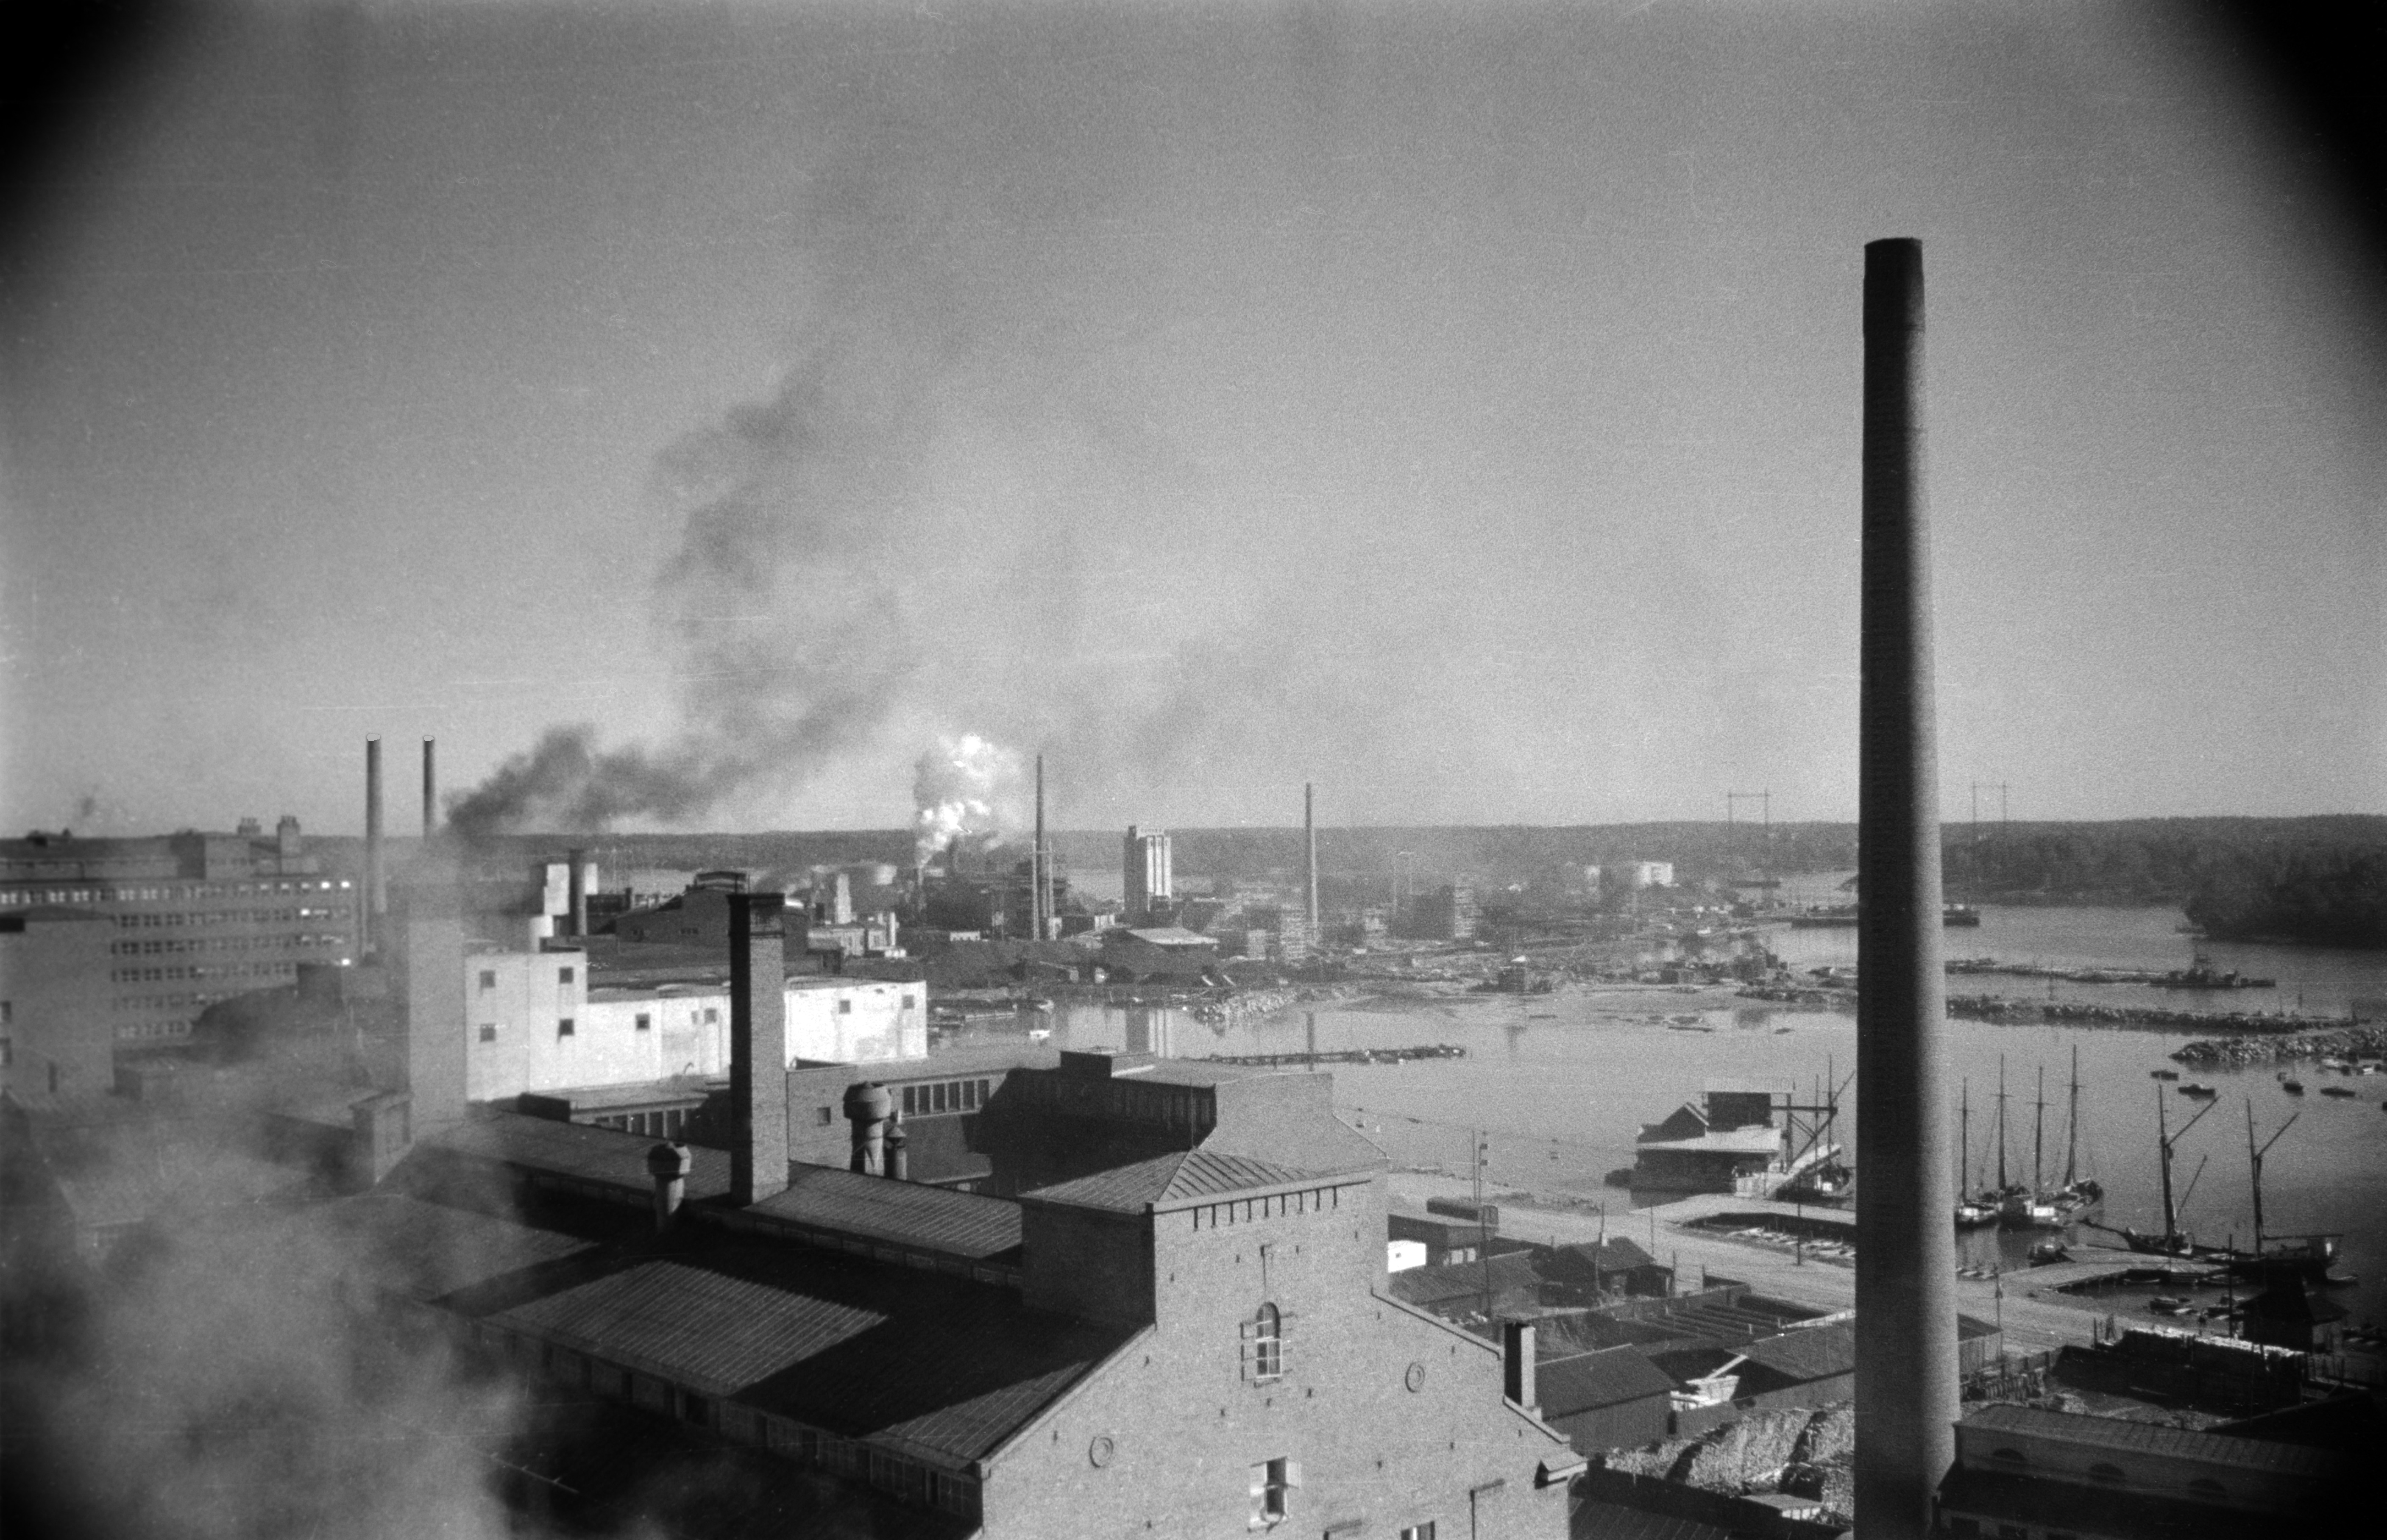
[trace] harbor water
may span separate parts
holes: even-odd
[[[1332,1065],[1337,1105],[1397,1163],[1470,1175],[1471,1130],[1483,1130],[1487,1188],[1578,1193],[1620,1217],[1633,1200],[1602,1179],[1633,1161],[1636,1134],[1714,1081],[1774,1086],[1812,1102],[1830,1074],[1845,1082],[1855,1061],[1852,1016],[1743,1002],[1719,1007],[1664,988],[1595,991],[1571,987],[1552,995],[1335,1002],[1205,1020],[1183,1009],[1067,1006],[1034,1016],[1057,1046],[1114,1046],[1194,1057],[1458,1044],[1467,1057],[1392,1065]],[[2004,1074],[2006,1173],[2027,1182],[2035,1156],[2048,1182],[2060,1180],[2067,1151],[2068,1079],[2076,1048],[2082,1091],[2072,1147],[2079,1172],[2105,1185],[2104,1223],[2160,1230],[2156,1149],[2157,1100],[2174,1132],[2208,1105],[2178,1095],[2177,1084],[2200,1080],[2220,1094],[2175,1148],[2182,1225],[2201,1241],[2252,1243],[2254,1228],[2247,1155],[2247,1115],[2262,1141],[2296,1117],[2264,1161],[2266,1234],[2342,1232],[2341,1270],[2358,1281],[2329,1292],[2355,1322],[2387,1323],[2387,1075],[2343,1077],[2303,1065],[2304,1097],[2288,1094],[2272,1066],[2238,1071],[2186,1070],[2166,1056],[2199,1032],[1951,1021],[1951,1078],[1969,1091],[1971,1145],[1965,1160],[1977,1187],[1995,1178],[1998,1077]],[[2306,1013],[2343,1015],[2350,999],[2387,994],[2387,955],[2316,949],[2206,945],[2181,932],[2178,910],[1988,908],[1979,928],[1950,930],[1948,953],[2062,966],[2186,968],[2200,951],[2217,966],[2279,979],[2276,991],[2188,992],[2125,985],[2057,984],[2058,997],[2200,1010],[2277,1009],[2303,991]],[[1798,967],[1854,964],[1853,931],[1772,929],[1768,942]],[[2033,1233],[1986,1230],[1959,1237],[1967,1262],[2020,1269]],[[1956,991],[2046,997],[2046,980],[1985,976],[1951,979]],[[1848,1085],[1836,1137],[1862,1161],[1853,1116],[1863,1087]],[[973,1025],[973,1040],[1028,1030],[1022,1020]],[[2182,1068],[2179,1083],[2151,1079],[2157,1068]],[[2355,1092],[2345,1099],[2319,1095],[2324,1084]]]

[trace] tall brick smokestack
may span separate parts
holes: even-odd
[[[436,739],[427,736],[423,739],[422,789],[423,838],[427,841],[436,836],[437,828],[436,803]]]
[[[1317,944],[1320,920],[1317,845],[1314,819],[1314,783],[1305,783],[1305,829],[1306,918],[1308,933],[1307,940],[1312,947]]]
[[[1858,1140],[1866,1175],[1858,1202],[1855,1501],[1867,1540],[1926,1534],[1937,1486],[1952,1464],[1959,1396],[1942,964],[1942,896],[1937,789],[1929,553],[1923,481],[1924,294],[1920,242],[1892,238],[1867,244],[1863,292],[1858,1072],[1861,1095]]]
[[[774,1195],[787,1188],[789,1157],[783,905],[780,893],[730,893],[731,1096],[738,1125],[732,1148],[731,1202],[742,1206]]]
[[[572,849],[567,852],[567,903],[569,934],[574,937],[585,937],[587,933],[587,852],[586,849]]]
[[[366,739],[366,818],[363,890],[359,899],[361,915],[361,951],[370,955],[382,946],[386,920],[386,901],[384,875],[381,743],[376,736]]]

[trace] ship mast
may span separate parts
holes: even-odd
[[[1969,1181],[1969,1083],[1967,1079],[1960,1081],[1960,1180],[1958,1191],[1960,1203],[1970,1201]]]
[[[2261,1180],[2263,1160],[2268,1150],[2288,1130],[2301,1114],[2292,1114],[2278,1131],[2257,1148],[2250,1097],[2245,1101],[2250,1165],[2250,1180],[2253,1201],[2254,1233],[2254,1252],[2258,1258],[2262,1255],[2264,1225],[2262,1205]]]
[[[2005,1090],[2005,1058],[2001,1054],[2000,1063],[1999,1088],[1997,1095],[1997,1189],[2002,1193],[2008,1188],[2006,1123],[2007,1095]]]
[[[2038,1087],[2035,1103],[2033,1152],[2034,1161],[2031,1193],[2035,1202],[2040,1195],[2043,1181],[2043,1121],[2046,1104],[2044,1098],[2044,1063],[2038,1067]]]
[[[2168,1250],[2176,1235],[2176,1217],[2171,1180],[2172,1143],[2167,1132],[2162,1085],[2155,1086],[2158,1106],[2159,1162],[2164,1226],[2164,1240]]]
[[[2077,1180],[2077,1141],[2079,1085],[2078,1075],[2078,1046],[2076,1042],[2072,1048],[2072,1062],[2066,1127],[2066,1154],[2064,1184],[2067,1190],[2075,1186]]]

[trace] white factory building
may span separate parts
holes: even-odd
[[[554,1089],[646,1084],[676,1077],[718,1078],[729,1073],[729,991],[726,981],[634,988],[590,985],[586,955],[575,951],[514,952],[484,943],[464,955],[468,1099],[478,1103]],[[928,1054],[927,984],[805,975],[785,980],[788,1061],[861,1063],[924,1059]]]

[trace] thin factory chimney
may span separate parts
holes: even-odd
[[[1868,1540],[1928,1534],[1937,1487],[1952,1464],[1959,1395],[1942,969],[1942,891],[1937,784],[1929,552],[1923,480],[1924,294],[1920,242],[1890,238],[1866,246],[1863,296],[1859,942],[1859,1132],[1867,1174],[1858,1203],[1855,1500]]]
[[[384,874],[381,742],[377,736],[366,739],[366,818],[363,891],[360,896],[360,950],[369,954],[378,951],[383,939],[386,907]]]
[[[789,1179],[789,1148],[783,905],[780,893],[729,893],[731,991],[731,1100],[738,1127],[732,1140],[731,1202],[741,1207],[785,1191]]]
[[[423,741],[422,780],[423,784],[423,837],[427,841],[434,838],[438,830],[436,808],[436,739],[426,736]]]
[[[1036,758],[1035,829],[1030,866],[1031,909],[1033,919],[1033,939],[1041,942],[1047,940],[1050,928],[1048,909],[1050,901],[1045,874],[1047,858],[1045,842],[1043,756],[1040,753]]]
[[[586,937],[587,933],[587,852],[586,849],[572,849],[567,852],[567,887],[568,935],[576,938]]]
[[[1306,896],[1305,917],[1308,932],[1307,940],[1312,947],[1317,944],[1320,919],[1317,844],[1314,818],[1314,783],[1305,783],[1305,855]]]

